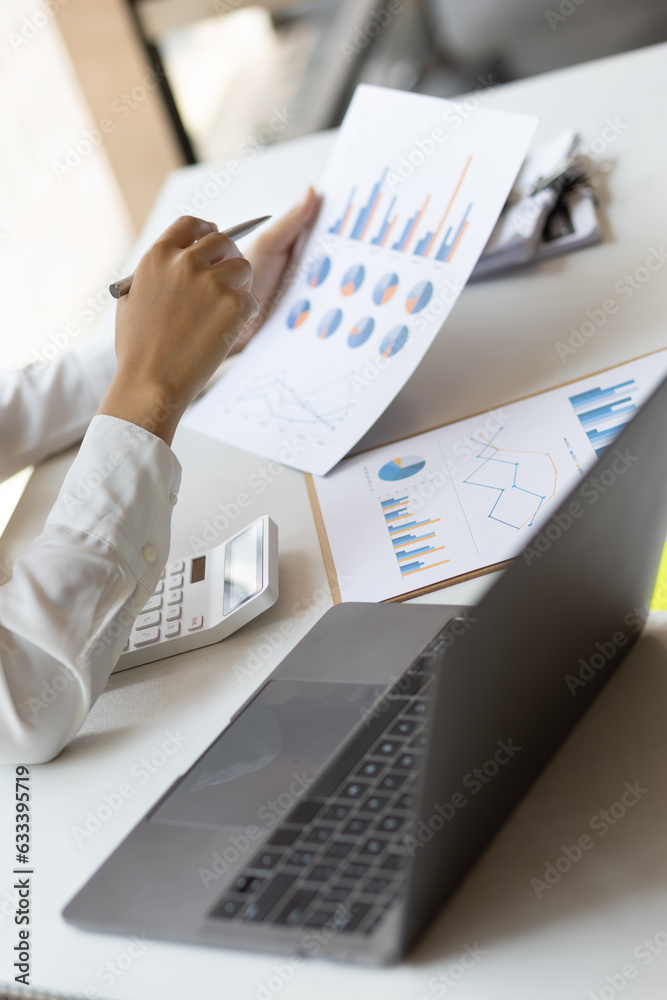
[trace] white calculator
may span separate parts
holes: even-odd
[[[192,649],[220,641],[273,605],[278,598],[278,528],[269,516],[263,516],[220,545],[200,555],[169,561],[157,587],[137,618],[127,644],[113,671],[117,672]]]

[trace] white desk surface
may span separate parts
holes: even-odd
[[[364,997],[371,1000],[436,998],[455,992],[458,1000],[561,1000],[622,994],[630,999],[663,997],[667,974],[667,726],[667,659],[660,629],[651,628],[484,854],[406,963],[392,970],[366,970],[311,961],[277,989],[281,958],[147,941],[143,952],[126,938],[83,933],[67,926],[59,915],[63,906],[179,774],[205,749],[237,708],[331,603],[302,475],[182,430],[174,446],[184,466],[184,485],[174,518],[173,555],[191,551],[190,538],[241,492],[253,499],[227,533],[265,511],[278,522],[281,542],[281,597],[273,609],[223,644],[115,676],[71,746],[55,762],[33,769],[33,985],[66,992],[126,1000],[242,1000]],[[395,438],[407,427],[414,432],[583,375],[665,345],[665,274],[658,271],[625,302],[613,288],[665,240],[667,45],[515,83],[482,95],[485,105],[541,116],[536,143],[574,125],[588,141],[601,136],[611,120],[620,132],[602,154],[618,162],[607,180],[606,243],[516,274],[467,288],[421,368],[363,442],[367,445]],[[200,212],[224,225],[264,212],[285,210],[320,173],[334,137],[323,135],[276,147],[244,164],[241,173]],[[586,832],[594,815],[619,800],[626,782],[637,782],[648,791],[571,870],[538,899],[530,883]],[[0,543],[0,556],[13,559],[39,529],[71,455],[38,469]],[[0,980],[13,979],[11,949],[16,939],[11,904],[13,768],[0,772]],[[203,165],[176,172],[165,186],[136,251],[141,250],[209,180],[215,168]],[[610,296],[620,301],[618,312],[564,364],[554,346]],[[77,844],[75,829],[125,781],[134,793],[93,835]],[[183,736],[182,747],[142,780],[140,761],[156,752],[171,731]],[[485,584],[477,583],[428,598],[441,601],[477,599]],[[480,959],[462,975],[457,962],[466,945],[478,946]],[[238,681],[234,667],[255,664],[251,677]],[[265,475],[267,491],[257,494],[255,474]],[[653,941],[654,952],[641,950],[644,938]]]

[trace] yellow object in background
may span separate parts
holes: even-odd
[[[656,583],[651,602],[650,611],[667,611],[667,543],[664,548],[657,576]]]

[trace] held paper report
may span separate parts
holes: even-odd
[[[332,469],[376,421],[415,370],[454,305],[491,233],[523,161],[536,124],[536,118],[477,107],[473,112],[446,100],[362,85],[355,93],[321,183],[324,203],[290,285],[269,320],[226,374],[192,409],[184,422],[195,430],[291,466],[323,476]]]

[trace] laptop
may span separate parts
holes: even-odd
[[[644,623],[667,528],[667,379],[475,608],[463,609],[437,605],[341,604],[326,612],[191,768],[179,778],[66,907],[64,919],[81,928],[210,945],[378,964],[402,959],[631,648]]]

